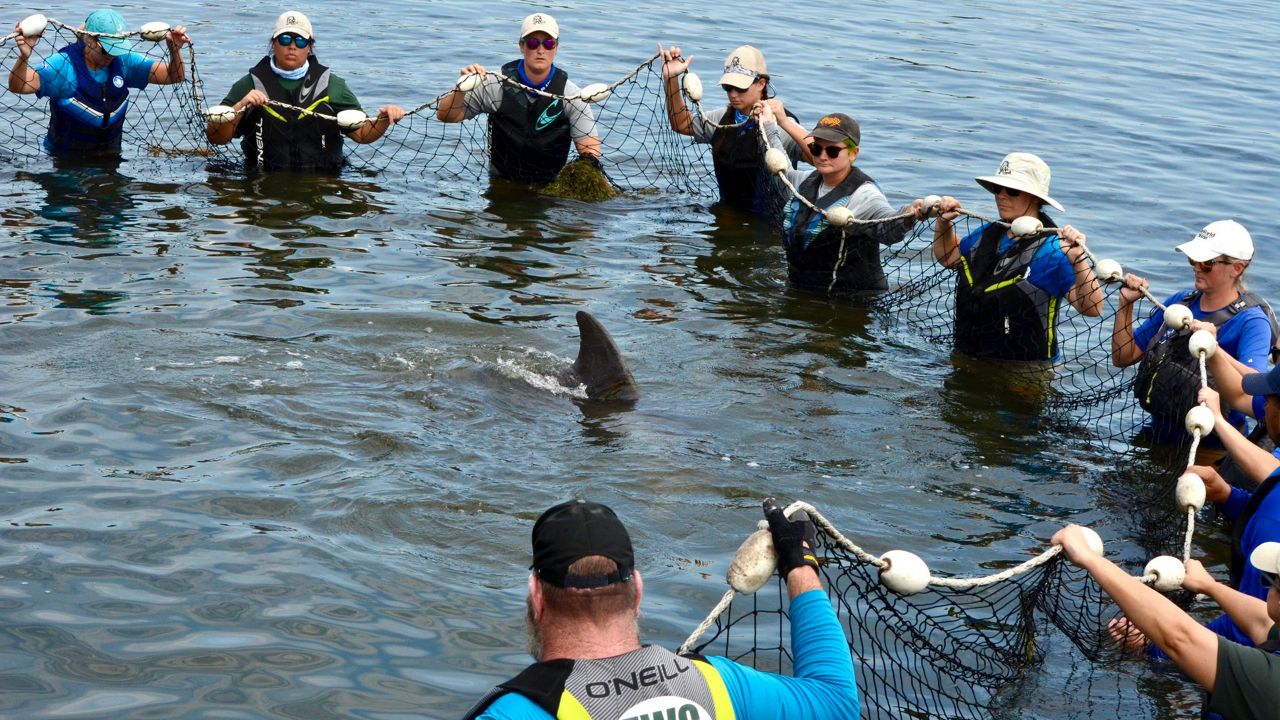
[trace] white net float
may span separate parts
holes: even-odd
[[[41,14],[33,14],[23,19],[19,24],[19,31],[26,37],[36,37],[42,35],[47,26],[48,21],[45,15]]]
[[[612,88],[603,83],[594,83],[588,85],[581,90],[578,97],[585,102],[590,103],[596,103],[601,102],[609,97],[612,92]]]
[[[1164,314],[1164,323],[1175,330],[1182,330],[1187,328],[1193,320],[1193,316],[1191,310],[1185,305],[1178,303],[1167,305]]]
[[[776,568],[777,556],[770,531],[766,528],[754,532],[745,540],[736,552],[727,572],[727,582],[736,592],[746,595],[753,594],[771,578]]]
[[[466,73],[461,75],[455,84],[454,89],[461,92],[466,93],[471,91],[478,87],[483,79],[483,75],[479,73]]]
[[[692,102],[699,102],[703,97],[703,88],[702,83],[698,75],[692,72],[686,72],[682,81],[682,87],[685,94]]]
[[[928,586],[930,575],[928,567],[920,557],[910,552],[899,550],[892,550],[883,554],[879,559],[887,565],[880,570],[879,577],[881,584],[900,595],[910,595],[920,592]]]
[[[848,207],[842,206],[836,206],[826,210],[826,216],[829,223],[834,226],[841,227],[845,227],[851,224],[855,218],[854,214]]]
[[[1095,266],[1095,273],[1102,282],[1109,283],[1120,282],[1123,278],[1123,269],[1120,263],[1113,259],[1100,259]]]
[[[347,109],[339,112],[336,116],[338,126],[345,131],[355,130],[359,128],[367,122],[368,117],[363,111],[355,109]]]
[[[779,174],[784,173],[791,168],[791,163],[784,151],[779,148],[771,147],[765,154],[765,161],[768,171],[773,174]]]
[[[1211,358],[1214,354],[1218,346],[1216,337],[1211,331],[1201,329],[1194,332],[1189,339],[1189,349],[1193,358],[1199,357],[1202,352],[1206,359]]]
[[[1201,437],[1207,436],[1213,431],[1214,425],[1214,414],[1209,408],[1203,405],[1197,405],[1189,410],[1185,417],[1185,427],[1188,432],[1193,434],[1198,430]]]
[[[926,212],[925,217],[930,218],[938,217],[938,208],[941,201],[941,197],[937,195],[928,195],[923,200],[923,206]]]
[[[1013,221],[1010,226],[1011,233],[1016,237],[1024,238],[1040,234],[1044,228],[1042,221],[1038,218],[1031,216],[1021,216]]]
[[[1178,507],[1183,509],[1192,508],[1198,511],[1203,507],[1206,499],[1206,489],[1201,477],[1193,473],[1188,472],[1179,477],[1176,487],[1176,498]]]
[[[171,28],[166,22],[148,22],[140,27],[140,35],[142,39],[152,42],[158,42],[164,40]]]
[[[226,105],[216,105],[206,109],[204,113],[209,124],[218,125],[232,122],[235,118],[237,113],[234,108]]]
[[[1104,553],[1104,544],[1100,536],[1092,528],[1081,526],[1080,529],[1086,540],[1086,544],[1091,550],[1100,555]]]
[[[1174,557],[1165,555],[1156,557],[1149,561],[1144,570],[1144,576],[1154,576],[1153,587],[1163,592],[1171,592],[1180,589],[1185,578],[1185,567],[1182,561]]]

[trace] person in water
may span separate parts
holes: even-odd
[[[857,718],[859,699],[852,661],[843,631],[819,578],[814,524],[805,516],[787,518],[781,508],[766,500],[765,512],[778,556],[777,571],[786,581],[790,601],[791,651],[795,661],[795,677],[758,671],[723,657],[685,656],[640,641],[637,619],[644,588],[628,532],[611,508],[577,499],[545,510],[532,529],[533,560],[528,585],[526,625],[535,662],[514,678],[495,687],[466,716],[471,719],[575,717],[590,718],[736,718],[743,720],[785,717],[807,720]]]
[[[1255,253],[1251,236],[1244,227],[1232,220],[1219,220],[1206,226],[1192,239],[1175,248],[1186,256],[1194,275],[1194,287],[1178,291],[1166,299],[1165,304],[1181,303],[1190,309],[1194,319],[1215,325],[1218,343],[1244,370],[1264,371],[1272,345],[1272,326],[1264,299],[1246,290],[1243,276]],[[1183,417],[1195,403],[1201,386],[1198,361],[1190,356],[1189,341],[1193,328],[1178,330],[1165,326],[1163,310],[1156,308],[1144,323],[1134,328],[1133,307],[1149,284],[1143,277],[1128,273],[1121,288],[1112,339],[1112,363],[1119,368],[1140,363],[1134,387],[1139,402],[1152,416],[1147,432],[1157,443],[1171,443],[1186,437]],[[1244,415],[1232,409],[1226,419],[1238,429],[1244,425]]]
[[[1042,159],[1032,153],[1014,152],[1004,157],[995,174],[974,179],[994,196],[1000,222],[983,223],[961,239],[954,224],[962,204],[954,197],[943,195],[937,208],[939,214],[934,227],[933,257],[944,267],[957,271],[954,333],[956,350],[973,357],[1015,361],[1050,361],[1059,357],[1057,325],[1062,299],[1086,316],[1100,317],[1103,301],[1100,283],[1084,253],[1085,234],[1068,225],[1058,231],[1025,238],[1014,238],[1010,224],[1021,216],[1037,217],[1046,228],[1055,228],[1055,223],[1044,211],[1045,204],[1064,212],[1063,207],[1049,195],[1050,168]]]
[[[45,150],[56,156],[118,155],[121,150],[125,118],[129,107],[130,89],[144,89],[150,84],[174,84],[185,80],[185,69],[180,49],[191,42],[183,25],[169,30],[164,37],[169,56],[168,63],[133,52],[133,41],[123,36],[129,32],[123,16],[113,9],[98,9],[89,14],[77,35],[77,41],[60,49],[36,68],[29,67],[29,59],[40,36],[28,38],[15,26],[18,56],[9,74],[9,91],[19,94],[32,94],[50,101],[49,127],[44,142]]]
[[[502,66],[501,75],[507,79],[556,96],[548,97],[505,82],[478,64],[467,65],[459,72],[463,76],[474,74],[483,76],[479,86],[468,92],[456,89],[441,100],[436,117],[443,122],[459,122],[488,113],[490,141],[490,176],[517,181],[543,183],[552,181],[565,165],[571,143],[580,157],[599,164],[601,147],[595,128],[595,119],[587,103],[575,97],[581,91],[554,62],[560,47],[560,31],[557,21],[548,13],[535,13],[523,19],[518,42],[522,57]]]
[[[377,116],[350,130],[342,130],[336,122],[313,114],[318,113],[332,117],[345,110],[361,110],[360,104],[343,79],[321,63],[315,53],[316,40],[310,20],[302,13],[290,9],[277,18],[270,40],[270,52],[232,87],[222,102],[237,111],[231,122],[210,122],[207,128],[208,139],[215,144],[225,144],[240,136],[246,165],[255,169],[335,172],[343,167],[343,137],[362,144],[373,143],[406,114],[398,105],[387,105],[380,109]],[[284,103],[310,111],[304,112],[271,106],[268,101]]]
[[[700,114],[693,114],[686,104],[679,86],[679,76],[687,71],[694,58],[683,58],[679,47],[664,48],[659,44],[658,48],[662,61],[667,114],[671,128],[679,134],[692,137],[695,143],[709,144],[721,205],[762,216],[770,216],[789,198],[781,193],[763,164],[763,140],[756,119],[756,108],[762,103],[767,103],[778,123],[797,131],[802,138],[804,131],[795,115],[786,110],[780,100],[771,96],[770,78],[762,51],[750,45],[743,45],[732,51],[724,63],[720,84],[727,96],[728,106],[714,122]],[[810,159],[789,131],[781,137],[781,146],[794,169],[801,158]]]
[[[860,151],[861,129],[854,119],[842,112],[823,115],[810,133],[792,123],[780,126],[769,102],[760,102],[756,107],[772,147],[780,147],[783,131],[807,148],[815,166],[813,170],[786,170],[786,178],[801,196],[821,210],[845,207],[859,220],[866,221],[905,215],[900,219],[871,224],[840,227],[831,224],[825,214],[814,210],[797,198],[792,200],[783,217],[783,238],[789,269],[789,281],[795,287],[839,294],[852,294],[884,290],[887,285],[880,258],[879,245],[899,242],[920,215],[923,201],[917,200],[897,210],[893,209],[875,182],[855,164]]]

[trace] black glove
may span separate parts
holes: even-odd
[[[764,513],[769,525],[775,549],[778,555],[778,572],[784,580],[792,569],[802,566],[808,566],[818,571],[818,563],[815,555],[816,541],[816,527],[805,512],[799,511],[789,520],[779,505],[771,498],[764,501],[763,506]]]

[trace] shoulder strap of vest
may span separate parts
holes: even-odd
[[[690,660],[703,677],[711,694],[714,706],[713,710],[714,716],[717,720],[736,720],[731,699],[722,676],[701,653],[689,652],[679,655]]]
[[[470,720],[482,714],[491,704],[504,695],[513,692],[521,694],[552,716],[556,716],[564,690],[565,683],[574,668],[574,661],[569,659],[559,659],[532,664],[513,678],[498,685],[479,701],[465,717]]]
[[[1241,541],[1244,530],[1249,521],[1255,514],[1262,503],[1280,482],[1280,472],[1275,472],[1263,481],[1253,492],[1241,513],[1233,524],[1232,532],[1229,571],[1233,587],[1238,587],[1240,579],[1243,577],[1244,563],[1248,561],[1241,551]]]

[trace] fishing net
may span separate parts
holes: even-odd
[[[145,89],[129,89],[120,155],[123,160],[190,155],[204,157],[211,153],[205,133],[205,119],[199,111],[202,101],[194,47],[185,46],[185,80],[165,85],[149,84]],[[44,145],[50,122],[49,101],[34,94],[5,91],[0,97],[0,155],[14,165],[49,158]],[[61,50],[77,42],[77,28],[51,18],[28,59],[29,68],[38,68]],[[133,52],[158,62],[169,63],[169,54],[163,38],[164,30],[157,28],[117,35],[83,32],[87,36],[128,38],[133,42]],[[0,47],[6,79],[20,56],[16,38],[11,34],[0,40]]]

